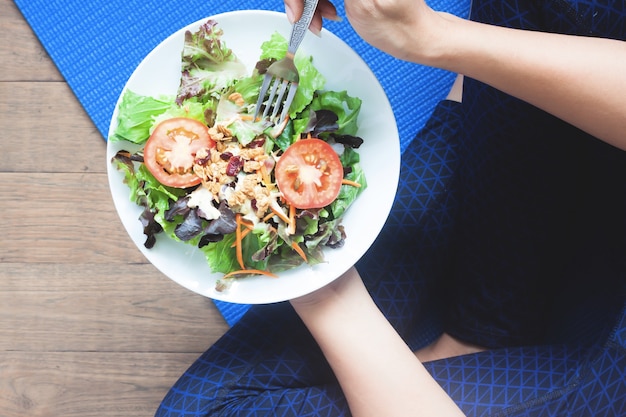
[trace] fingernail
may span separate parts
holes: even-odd
[[[295,22],[293,12],[289,5],[285,5],[285,12],[289,22],[292,24]]]
[[[323,16],[325,19],[336,22],[342,22],[343,20],[343,18],[336,14],[332,14],[334,15],[327,16]]]
[[[315,36],[320,37],[321,37],[321,29],[316,27],[310,26],[309,25],[309,29]]]

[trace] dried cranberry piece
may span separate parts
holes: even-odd
[[[226,175],[231,176],[236,176],[241,170],[244,164],[244,163],[243,159],[239,156],[233,156],[229,159],[228,164],[226,170]]]
[[[248,144],[249,149],[250,148],[254,148],[261,147],[265,144],[265,138],[263,137],[259,137]]]
[[[210,149],[206,149],[207,151],[207,156],[203,158],[196,158],[194,162],[199,165],[204,166],[205,166],[210,162],[211,158],[211,151]]]

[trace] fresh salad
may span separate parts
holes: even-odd
[[[269,65],[286,55],[287,40],[277,32],[262,44],[259,59],[251,75],[223,39],[223,32],[216,21],[208,20],[195,32],[186,31],[182,55],[180,83],[176,96],[147,97],[126,89],[118,109],[118,125],[108,140],[128,142],[128,150],[119,151],[111,161],[123,174],[132,200],[144,209],[139,219],[142,224],[147,248],[154,247],[158,233],[196,246],[203,252],[212,271],[224,274],[217,284],[217,290],[225,290],[233,278],[257,274],[271,275],[306,263],[313,265],[324,261],[323,248],[339,248],[346,238],[341,217],[367,185],[357,150],[364,140],[357,136],[357,121],[362,101],[342,91],[326,91],[324,77],[315,67],[311,57],[298,53],[294,59],[300,75],[300,83],[287,119],[277,124],[253,118],[262,80]]]

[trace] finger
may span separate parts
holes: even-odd
[[[311,27],[319,33],[322,26],[321,20],[322,18],[335,21],[341,21],[341,18],[337,14],[335,6],[329,0],[320,0],[317,6],[316,15],[319,15],[319,19],[317,19],[315,24],[311,23]],[[304,8],[303,2],[300,0],[285,0],[285,12],[290,23],[292,24],[300,19]]]
[[[285,12],[290,23],[292,24],[299,20],[302,14],[304,7],[302,0],[285,0]]]
[[[321,0],[318,5],[318,10],[323,18],[334,21],[341,21],[342,19],[338,16],[337,11],[334,5],[329,1]]]
[[[314,34],[319,37],[322,29],[322,16],[318,8],[315,13],[309,26],[309,30]]]

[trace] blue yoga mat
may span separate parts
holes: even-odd
[[[184,0],[161,1],[149,0],[114,0],[106,2],[67,0],[15,0],[16,4],[105,140],[116,101],[126,82],[136,67],[149,52],[172,33],[189,24],[208,16],[233,10],[256,9],[283,11],[283,2],[279,0],[222,0],[218,1]],[[360,54],[378,78],[388,96],[397,121],[402,150],[406,147],[416,133],[425,123],[437,102],[446,96],[455,74],[398,60],[364,43],[345,19],[341,22],[325,22],[325,27],[341,38]],[[429,4],[435,9],[466,17],[469,11],[469,0],[430,0]],[[226,321],[232,326],[249,307],[245,305],[216,302]],[[339,16],[345,16],[343,3],[336,1]]]

